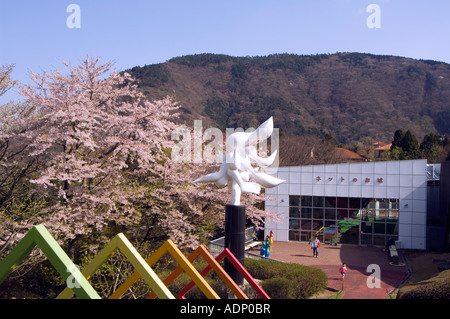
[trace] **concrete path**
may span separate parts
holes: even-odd
[[[388,253],[379,247],[365,247],[350,245],[340,245],[334,246],[322,244],[319,250],[319,254],[318,258],[313,258],[310,244],[303,242],[274,242],[270,258],[286,262],[297,263],[322,269],[328,277],[328,286],[333,289],[346,291],[342,299],[388,299],[387,294],[399,285],[408,275],[408,271],[406,266],[394,266],[389,263]],[[372,264],[380,266],[380,288],[369,288],[367,282],[375,284],[375,280],[371,277],[373,270],[367,273],[367,267]],[[347,265],[348,270],[344,281],[340,277],[339,269],[344,261]]]

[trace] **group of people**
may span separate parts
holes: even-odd
[[[313,256],[314,258],[318,258],[319,248],[321,244],[319,239],[318,236],[315,236],[315,237],[311,244],[311,247],[313,251]],[[343,263],[341,267],[340,266],[339,271],[341,275],[341,279],[344,280],[346,272],[348,271],[347,267],[345,263]]]

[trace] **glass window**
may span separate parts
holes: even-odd
[[[337,227],[336,225],[336,221],[334,220],[325,220],[325,222],[324,226],[327,227]]]
[[[349,198],[349,207],[355,209],[360,209],[361,207],[361,199],[359,198]]]
[[[289,240],[310,241],[316,233],[324,240],[330,241],[333,240],[341,243],[383,246],[388,236],[398,238],[399,199],[355,198],[327,196],[289,196]]]
[[[325,208],[325,219],[331,220],[335,220],[336,218],[336,209],[334,208]]]
[[[296,241],[300,240],[300,231],[296,230],[289,230],[289,240],[293,240]]]
[[[367,222],[367,221],[365,222],[361,222],[361,232],[364,233],[369,233],[371,234],[372,233],[372,229],[373,223],[371,222]]]
[[[370,209],[372,210],[375,209],[375,205],[376,201],[375,199],[368,199],[367,205],[363,207],[367,207],[365,208]]]
[[[363,210],[359,209],[350,209],[349,214],[349,218],[356,219],[360,219],[361,217],[361,211]]]
[[[398,210],[390,210],[392,211],[388,211],[387,220],[387,222],[394,222],[398,221],[399,217],[399,213]]]
[[[373,233],[378,234],[384,234],[386,233],[385,224],[386,223],[375,222],[373,227]]]
[[[326,207],[335,208],[336,206],[336,197],[325,197],[324,200],[324,206]]]
[[[371,234],[361,234],[361,245],[372,245],[373,243],[373,235]]]
[[[385,246],[386,244],[386,237],[383,233],[383,235],[378,235],[378,234],[373,236],[373,245],[381,246]]]
[[[373,220],[374,215],[374,211],[372,210],[366,209],[362,209],[361,214],[361,220],[365,221],[369,221]]]
[[[310,241],[312,238],[312,232],[310,231],[303,231],[303,229],[300,233],[300,240],[303,241]]]
[[[387,223],[386,226],[386,234],[393,235],[398,235],[398,224],[396,223]]]
[[[319,197],[315,196],[314,198],[313,196],[313,207],[324,207],[324,197]]]
[[[313,208],[313,218],[316,219],[323,219],[324,217],[324,208]]]
[[[297,207],[290,207],[289,210],[289,217],[292,218],[300,218],[300,209]]]
[[[315,232],[315,233],[324,230],[322,229],[324,224],[323,225],[323,221],[314,220],[312,225],[313,227],[313,232]]]
[[[311,218],[312,216],[312,208],[310,207],[302,207],[301,210],[301,218]]]
[[[340,208],[348,208],[348,198],[346,198],[338,197],[337,200],[337,207]]]
[[[289,221],[289,229],[299,229],[300,227],[300,221],[301,220],[297,219],[290,218]]]
[[[310,196],[302,196],[301,199],[301,206],[304,207],[312,207],[312,197]]]
[[[337,212],[337,219],[339,220],[343,220],[349,217],[349,213],[348,209],[339,209],[338,207]]]
[[[294,207],[298,207],[300,203],[300,196],[296,196],[290,195],[289,198],[289,206]]]
[[[386,210],[380,209],[376,209],[375,211],[375,215],[374,217],[375,221],[385,221],[386,219]]]
[[[311,219],[302,219],[300,225],[302,230],[306,230],[311,231],[312,225]]]
[[[399,208],[399,200],[397,199],[390,199],[391,207],[394,210],[398,210]]]
[[[373,199],[367,198],[361,198],[361,208],[365,208],[368,209],[370,204],[372,200]]]
[[[385,199],[378,199],[378,205],[379,209],[383,209],[384,210],[388,208],[389,206],[389,200]]]

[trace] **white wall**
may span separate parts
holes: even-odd
[[[427,197],[426,160],[411,160],[405,161],[371,162],[324,165],[285,167],[280,167],[277,173],[278,177],[286,180],[286,182],[272,189],[266,189],[267,196],[275,200],[265,202],[266,211],[278,212],[282,217],[281,222],[276,223],[267,220],[265,227],[265,235],[269,234],[270,230],[274,230],[274,241],[288,241],[289,213],[289,195],[323,196],[382,198],[394,198],[399,199],[399,240],[401,248],[412,249],[426,249],[426,217]]]

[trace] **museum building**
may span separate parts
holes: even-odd
[[[266,189],[266,194],[270,199],[265,202],[266,211],[277,212],[282,216],[279,221],[266,221],[264,229],[266,235],[273,231],[275,241],[310,241],[316,234],[323,243],[344,243],[362,245],[384,246],[389,239],[394,240],[398,248],[407,249],[427,249],[427,224],[428,214],[440,215],[439,200],[439,182],[440,164],[429,164],[425,160],[386,161],[319,165],[279,167],[276,175],[287,181],[277,187]],[[436,200],[428,202],[428,198],[438,198]]]

